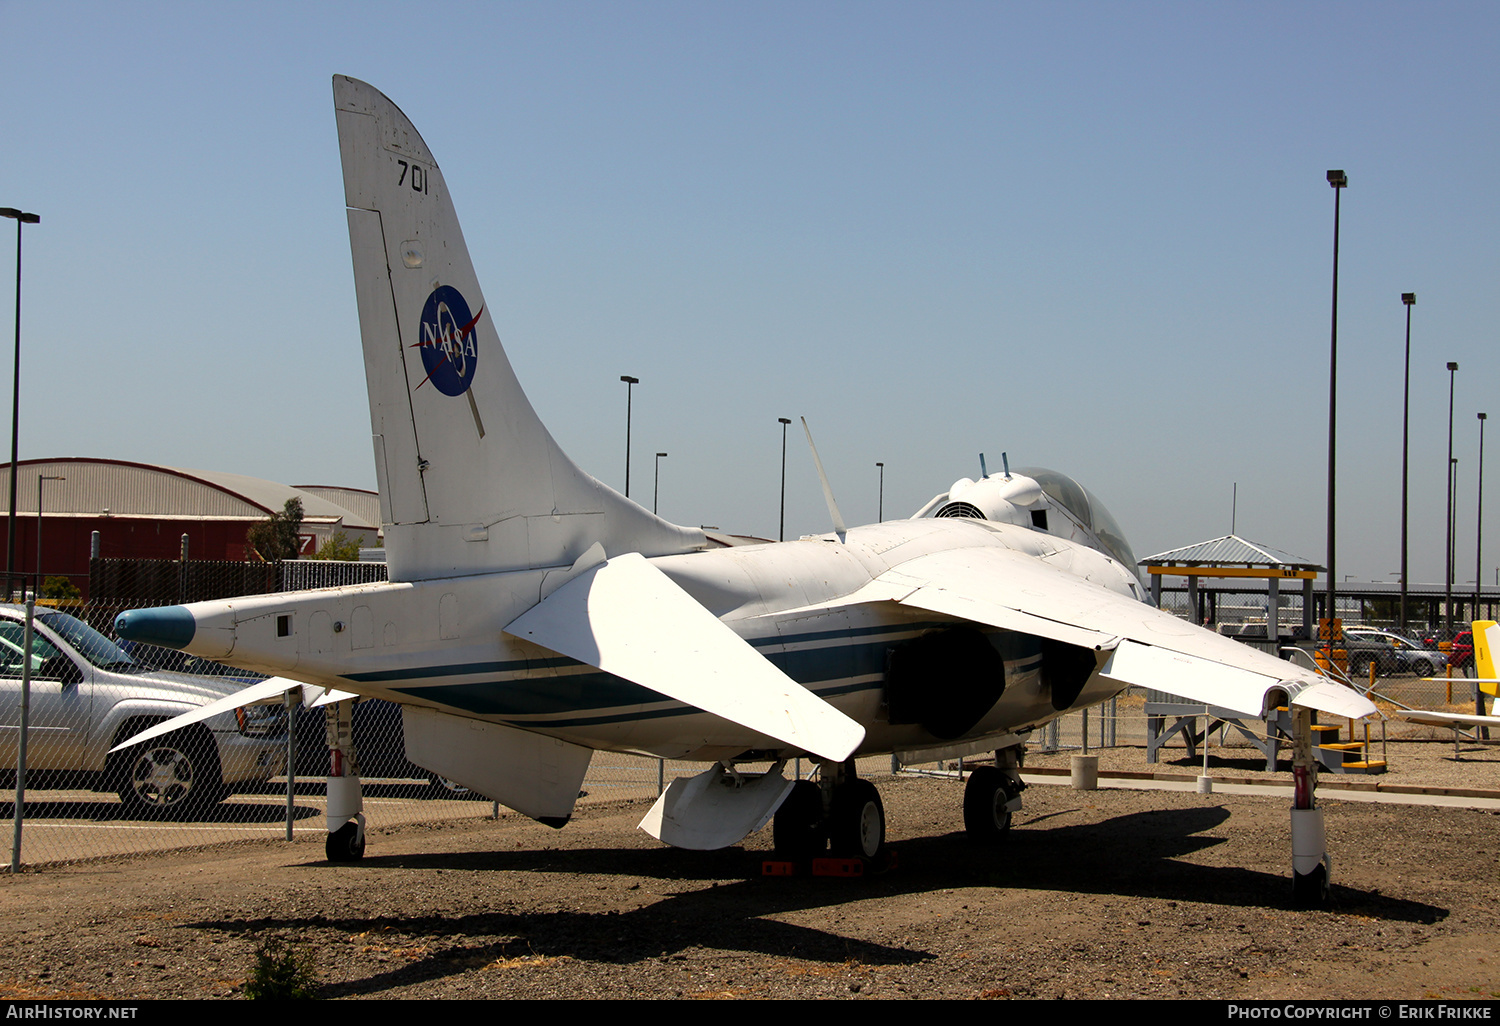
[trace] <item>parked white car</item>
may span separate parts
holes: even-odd
[[[279,706],[243,707],[111,756],[113,746],[153,725],[232,694],[247,682],[235,679],[155,670],[141,663],[108,638],[76,617],[55,610],[37,609],[32,651],[27,756],[29,787],[77,787],[116,792],[133,815],[177,819],[198,818],[237,788],[269,779],[284,769],[286,719]],[[25,610],[0,604],[0,762],[13,780],[19,739]]]

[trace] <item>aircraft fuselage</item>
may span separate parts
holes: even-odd
[[[566,567],[265,595],[191,606],[197,629],[186,650],[241,667],[517,727],[587,747],[691,760],[734,758],[750,752],[795,756],[783,743],[507,633],[503,628],[557,587]],[[1028,634],[986,628],[983,632],[1004,670],[997,699],[957,735],[941,736],[919,723],[893,721],[885,693],[891,651],[926,635],[972,624],[891,602],[836,604],[881,574],[914,557],[947,550],[997,546],[1087,569],[1094,582],[1130,596],[1132,574],[1092,549],[1024,528],[971,520],[912,520],[852,529],[848,534],[659,557],[649,561],[782,671],[867,729],[858,754],[928,748],[1036,727],[1060,714],[1042,680],[1042,643]],[[1101,702],[1120,686],[1093,676],[1067,708]],[[932,689],[950,688],[956,682],[933,678]]]

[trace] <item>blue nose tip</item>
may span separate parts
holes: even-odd
[[[191,612],[181,605],[125,611],[116,617],[114,625],[116,633],[123,639],[177,649],[184,648],[194,637],[196,624]]]

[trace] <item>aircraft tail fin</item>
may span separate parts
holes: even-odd
[[[1500,677],[1497,673],[1496,660],[1497,649],[1500,649],[1500,625],[1494,621],[1482,620],[1472,622],[1472,641],[1474,650],[1475,668],[1481,690],[1488,694],[1495,695],[1500,692],[1495,683]]]
[[[480,290],[442,173],[416,129],[392,101],[364,82],[336,75],[333,84],[382,515],[391,580],[410,580],[570,564],[596,542],[611,556],[634,551],[650,557],[705,547],[702,532],[673,526],[584,473],[563,453],[534,411],[512,370],[499,338],[493,311]]]

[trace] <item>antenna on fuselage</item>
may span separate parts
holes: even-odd
[[[987,467],[986,465],[985,454],[981,452],[979,456],[981,467],[981,479],[984,479],[988,477]]]
[[[1011,475],[1009,470],[1008,457],[1008,452],[1002,452],[1002,460],[1004,480],[1009,481],[1011,480]]]
[[[801,417],[802,422],[822,486],[834,529],[841,542],[844,541],[847,529],[836,503],[828,480],[811,435],[806,419]]]

